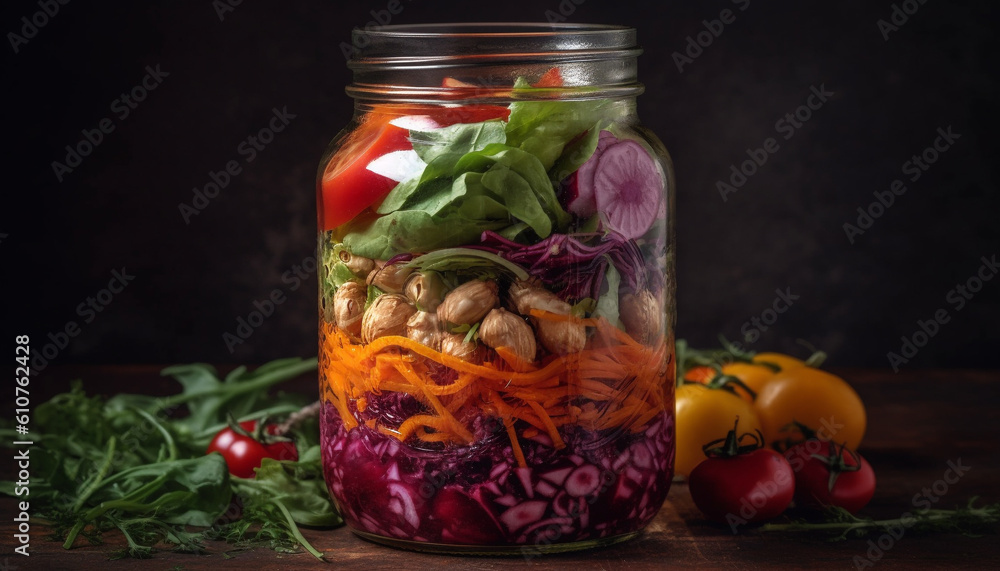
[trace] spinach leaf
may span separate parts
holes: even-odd
[[[565,146],[561,155],[549,171],[550,179],[557,183],[563,180],[571,174],[577,171],[583,164],[589,160],[596,150],[601,129],[601,123],[597,122],[581,136],[573,140]]]
[[[536,155],[547,170],[551,169],[569,142],[595,125],[603,126],[623,117],[628,111],[627,103],[606,99],[601,99],[570,101],[566,100],[541,100],[517,101],[512,104],[509,120],[506,128],[507,144]],[[522,78],[515,83],[514,98],[521,94],[530,94],[533,89]]]
[[[424,201],[436,202],[434,195],[445,190],[450,181],[440,179],[457,175],[455,167],[462,157],[468,154],[505,141],[504,123],[498,119],[484,122],[469,124],[458,124],[430,131],[410,131],[410,137],[415,152],[427,165],[421,173],[400,183],[390,191],[377,210],[378,214],[388,214],[404,208],[410,209]]]
[[[419,210],[434,215],[441,213],[444,209],[470,195],[482,194],[483,187],[480,180],[483,175],[476,173],[463,173],[451,181],[447,179],[436,179],[422,185],[418,192],[414,193],[403,206],[409,210]]]
[[[553,227],[563,231],[573,218],[561,206],[545,169],[537,157],[520,149],[500,145],[490,147],[479,153],[473,153],[474,157],[464,158],[460,164],[464,163],[471,168],[492,163],[484,174],[483,185],[503,198],[505,204],[513,216],[528,224],[540,238],[545,238],[553,231]],[[540,214],[545,214],[543,220]]]
[[[454,211],[448,211],[437,216],[418,210],[401,210],[381,217],[365,227],[353,228],[344,236],[343,242],[352,254],[377,259],[387,259],[401,252],[422,252],[434,249],[476,242],[484,230],[496,230],[510,224],[509,220],[480,220],[467,218]]]
[[[423,161],[429,163],[433,160],[443,156],[448,156],[457,161],[463,155],[470,152],[481,150],[490,144],[497,143],[504,143],[506,139],[504,123],[498,119],[483,122],[468,124],[458,124],[429,131],[410,131],[410,138],[414,150]]]

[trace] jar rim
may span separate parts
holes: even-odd
[[[403,99],[412,101],[448,98],[494,100],[508,99],[516,77],[537,77],[553,67],[559,67],[566,82],[557,89],[564,97],[583,98],[638,95],[642,90],[635,77],[635,60],[643,52],[637,44],[635,27],[607,24],[519,22],[459,22],[391,25],[355,30],[347,64],[354,73],[354,82],[346,91],[356,99]],[[551,92],[537,97],[553,97]]]
[[[382,35],[393,36],[442,37],[539,36],[577,34],[611,34],[635,30],[629,26],[606,24],[574,23],[508,22],[459,22],[455,23],[438,23],[386,25],[373,30],[358,30],[369,36],[377,36]],[[481,27],[484,31],[471,31]],[[515,30],[522,27],[521,31]]]

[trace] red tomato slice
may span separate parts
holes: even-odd
[[[443,126],[447,126],[459,123],[476,123],[496,119],[507,120],[511,110],[507,107],[483,104],[471,104],[454,107],[439,107],[426,111],[429,116]]]
[[[564,87],[564,82],[561,73],[557,67],[553,67],[543,74],[539,80],[532,85],[532,87],[541,88],[547,88]]]
[[[370,171],[367,167],[372,161],[389,152],[411,149],[408,130],[388,123],[394,117],[390,115],[377,116],[373,114],[352,134],[350,138],[330,160],[322,179],[323,204],[321,225],[324,230],[332,229],[352,219],[370,206],[379,202],[396,186],[397,181]]]

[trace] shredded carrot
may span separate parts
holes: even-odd
[[[503,417],[503,421],[512,445],[512,449],[515,457],[518,463],[519,467],[523,468],[527,466],[525,458],[514,429],[513,423],[509,417]]]
[[[368,394],[400,393],[414,396],[429,412],[411,416],[396,430],[370,422],[365,424],[402,441],[413,437],[423,441],[472,444],[474,437],[470,427],[457,420],[471,415],[458,413],[471,407],[503,421],[520,467],[526,464],[516,431],[528,437],[545,431],[558,449],[565,446],[558,427],[577,423],[596,429],[628,429],[638,432],[664,410],[673,386],[670,382],[672,352],[663,338],[651,345],[641,344],[603,318],[584,319],[532,309],[531,318],[578,323],[597,331],[585,349],[569,356],[551,355],[536,363],[520,360],[508,347],[489,352],[493,357],[478,365],[435,350],[403,336],[384,336],[364,345],[356,343],[334,325],[323,322],[320,360],[322,398],[334,405],[348,430],[359,425],[353,410],[360,412],[368,407]],[[442,371],[451,382],[440,381]]]
[[[502,359],[516,372],[528,372],[536,370],[536,368],[532,363],[522,359],[511,349],[509,347],[501,346],[494,349],[500,357]]]
[[[552,439],[556,449],[560,449],[565,447],[565,444],[561,438],[557,428],[550,417],[538,403],[534,401],[528,401],[529,406],[534,410],[548,430],[549,435]]]

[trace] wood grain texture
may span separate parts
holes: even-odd
[[[730,533],[729,529],[706,523],[693,505],[684,484],[675,484],[660,514],[637,540],[618,546],[559,556],[494,558],[458,557],[412,553],[375,545],[358,538],[347,529],[304,531],[307,538],[326,555],[331,564],[320,563],[307,554],[279,554],[266,550],[225,554],[226,544],[211,544],[207,554],[197,555],[162,552],[149,561],[110,561],[107,554],[122,544],[120,539],[109,533],[103,546],[79,545],[68,552],[57,542],[46,540],[44,527],[32,527],[31,557],[12,555],[14,501],[0,497],[3,515],[0,525],[1,563],[3,569],[82,569],[86,570],[251,568],[257,571],[288,569],[364,569],[368,571],[407,569],[460,569],[485,570],[510,568],[557,569],[760,568],[855,568],[854,556],[866,558],[871,546],[866,539],[830,542],[821,537],[791,534]],[[869,427],[862,450],[877,472],[878,484],[874,500],[862,513],[881,518],[897,517],[912,508],[913,496],[942,478],[950,461],[960,461],[972,469],[943,494],[938,505],[951,508],[979,495],[984,502],[1000,502],[1000,449],[995,436],[996,403],[1000,402],[1000,373],[987,371],[907,371],[835,370],[853,383],[869,409]],[[975,539],[954,534],[919,535],[907,533],[873,563],[878,568],[914,569],[948,567],[1000,568],[1000,549],[995,535]],[[172,392],[171,381],[159,377],[155,366],[56,368],[36,383],[40,391],[59,392],[77,375],[104,393],[141,390],[158,395]],[[303,377],[292,382],[297,390],[312,391],[316,379]]]

